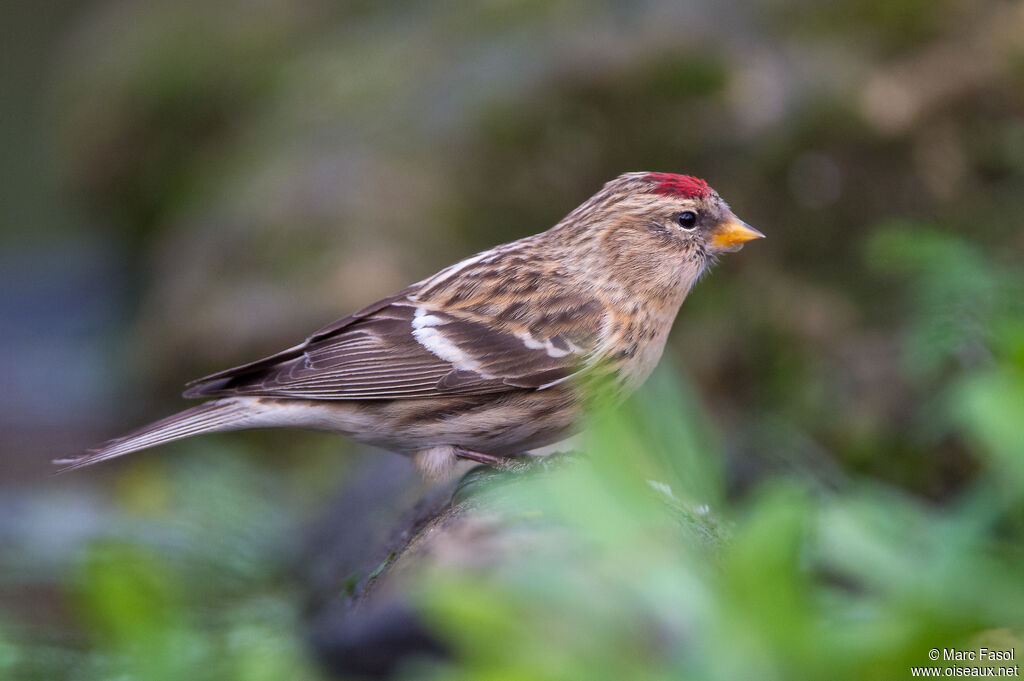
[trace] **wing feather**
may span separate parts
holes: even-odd
[[[484,317],[470,310],[448,309],[434,301],[420,299],[415,286],[318,330],[302,344],[260,360],[192,381],[185,397],[217,397],[243,395],[337,400],[413,398],[498,393],[516,389],[543,389],[564,379],[592,360],[603,308],[595,301],[577,301],[557,314],[543,314],[539,319],[511,321],[494,316]]]

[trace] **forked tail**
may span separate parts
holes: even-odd
[[[243,401],[232,399],[210,401],[182,411],[75,455],[53,460],[61,467],[58,472],[70,471],[127,454],[198,434],[241,429],[247,427],[251,415]]]

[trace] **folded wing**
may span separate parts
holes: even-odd
[[[333,400],[417,398],[498,393],[514,389],[542,389],[563,381],[590,361],[601,320],[601,307],[595,302],[576,303],[568,320],[565,314],[543,316],[529,326],[486,319],[458,310],[442,310],[416,299],[412,289],[365,309],[315,333],[302,344],[271,357],[203,378],[190,384],[185,397],[264,396]],[[546,325],[543,319],[558,320]]]

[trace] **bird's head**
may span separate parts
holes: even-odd
[[[625,173],[607,184],[602,193],[608,192],[621,221],[618,226],[635,229],[646,229],[655,241],[686,250],[701,250],[712,256],[740,249],[745,242],[765,236],[740,220],[718,194],[706,181],[692,176],[653,172]]]
[[[705,181],[695,177],[663,173],[646,173],[642,180],[650,186],[650,192],[661,198],[661,221],[679,228],[667,230],[681,241],[693,244],[715,254],[739,250],[745,242],[765,236],[738,218],[729,207]]]
[[[703,180],[692,176],[653,172],[625,173],[606,184],[603,189],[568,216],[561,225],[574,231],[578,237],[575,241],[582,247],[589,247],[612,267],[620,266],[635,276],[662,279],[677,273],[684,284],[693,282],[719,254],[739,250],[745,242],[765,236],[738,218],[716,192]]]

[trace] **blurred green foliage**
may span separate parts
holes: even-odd
[[[85,681],[118,678],[148,680],[203,679],[261,681],[321,678],[310,662],[298,632],[302,625],[298,610],[302,595],[287,578],[291,558],[302,546],[294,531],[309,494],[298,481],[282,476],[270,476],[225,448],[202,448],[171,466],[148,463],[134,468],[117,498],[118,514],[108,518],[105,534],[83,545],[63,581],[71,617],[80,633],[72,637],[17,627],[6,640],[0,629],[0,663],[5,679],[75,679]]]

